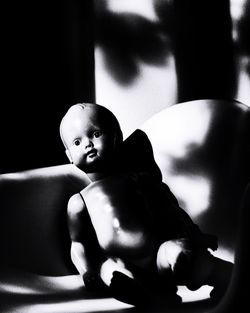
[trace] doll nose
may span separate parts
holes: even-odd
[[[88,147],[93,147],[93,143],[92,142],[88,137],[85,142],[85,149],[90,148]]]

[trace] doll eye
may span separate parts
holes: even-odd
[[[77,139],[74,141],[74,145],[79,146],[80,145],[80,141],[81,140]]]
[[[99,138],[102,134],[102,132],[100,131],[95,131],[93,134],[93,135],[95,138]]]

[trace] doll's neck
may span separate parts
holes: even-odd
[[[108,176],[107,173],[101,172],[98,172],[94,173],[89,173],[87,174],[91,181],[93,182],[98,180],[103,179]]]

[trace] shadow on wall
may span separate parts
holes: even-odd
[[[131,13],[116,13],[112,12],[108,9],[106,1],[96,1],[96,45],[101,47],[103,50],[107,68],[115,80],[124,86],[131,84],[137,77],[140,72],[140,67],[139,63],[143,62],[147,64],[160,66],[165,64],[166,60],[170,53],[171,47],[169,33],[160,21],[153,21],[137,14]],[[167,5],[167,1],[163,3]]]
[[[234,98],[236,87],[236,76],[235,59],[232,35],[232,25],[229,0],[217,1],[204,1],[190,0],[183,2],[168,0],[152,0],[156,20],[150,20],[141,15],[132,13],[120,13],[109,11],[108,1],[95,1],[96,23],[96,45],[101,47],[103,51],[107,69],[115,80],[120,84],[126,86],[133,83],[140,72],[140,63],[160,66],[164,64],[170,54],[174,54],[178,80],[179,98],[178,102],[188,101],[193,99],[208,98],[224,98],[229,99]],[[244,43],[247,38],[243,38]]]
[[[173,1],[175,15],[174,24],[173,41],[178,83],[179,102],[205,98],[219,98],[230,99],[234,98],[236,87],[235,64],[235,59],[232,36],[232,24],[230,12],[230,0],[224,0],[220,1],[212,0],[201,1],[195,0],[189,0],[185,1]]]

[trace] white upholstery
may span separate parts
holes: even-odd
[[[236,101],[228,101],[204,99],[178,104],[164,110],[157,114],[144,124],[141,128],[148,136],[152,145],[156,161],[163,174],[163,179],[169,186],[178,199],[180,204],[201,227],[205,231],[218,235],[220,246],[219,252],[224,258],[233,260],[239,215],[239,206],[244,188],[249,179],[250,159],[250,111],[248,107]]]

